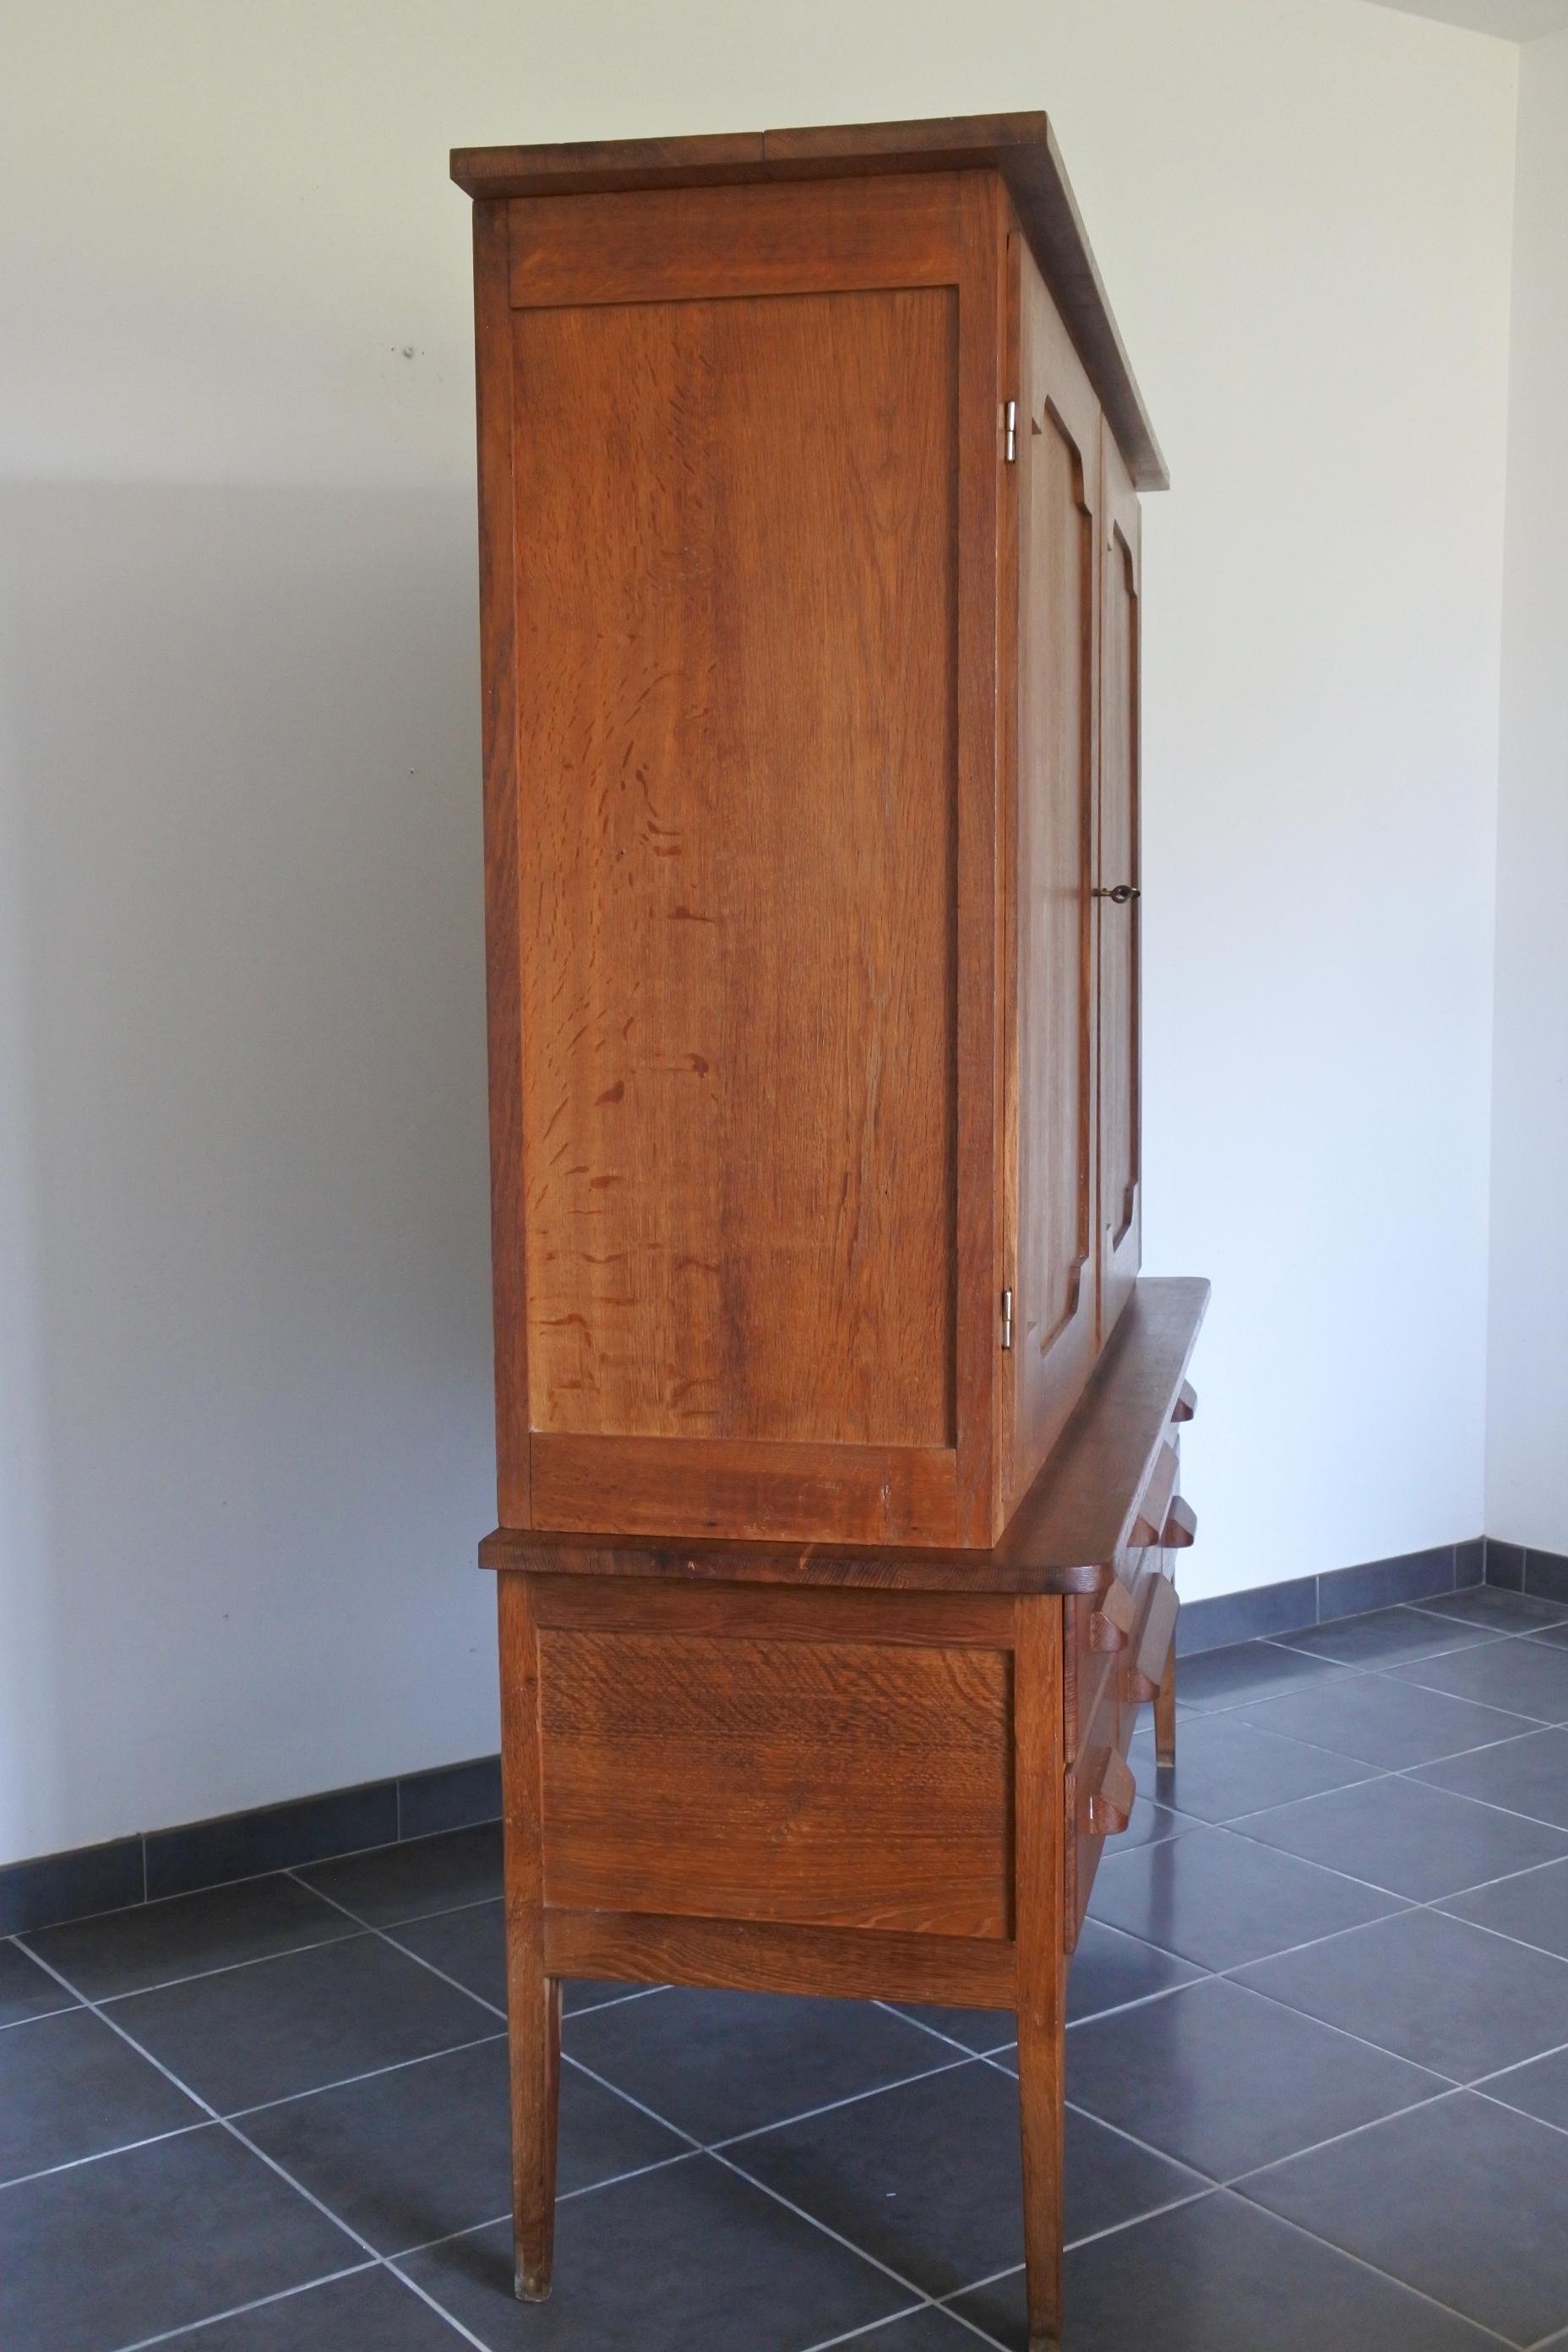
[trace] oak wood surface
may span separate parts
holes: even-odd
[[[497,1588],[501,1698],[506,1944],[516,2287],[519,2298],[537,2302],[549,2295],[552,2263],[562,2004],[559,1971],[549,1969],[544,1948],[544,1901],[540,1831],[542,1812],[537,1636],[529,1579],[504,1576]]]
[[[1016,1602],[1015,1682],[1016,1860],[1016,2008],[1026,2300],[1031,2352],[1058,2343],[1061,2325],[1066,1987],[1064,1872],[1067,1824],[1062,1798],[1062,1611],[1037,1594]]]
[[[475,198],[521,198],[916,173],[993,170],[1002,176],[1016,206],[1033,253],[1062,311],[1139,488],[1163,488],[1169,477],[1104,289],[1048,119],[1038,111],[868,125],[833,126],[685,137],[453,150],[450,174]]]
[[[1099,717],[1100,412],[1088,378],[1026,247],[1013,240],[1018,309],[1017,596],[1016,728],[1009,873],[1010,984],[1006,990],[1010,1248],[1015,1300],[1011,1371],[1012,1410],[1005,1487],[1009,1511],[1028,1489],[1083,1388],[1097,1346],[1093,1217],[1095,1130],[1093,901],[1090,896]]]
[[[1011,2009],[1016,1997],[1016,1952],[1011,1941],[837,1929],[746,1920],[553,1911],[545,1916],[546,1962],[555,1975],[715,1986],[742,1990]]]
[[[550,1629],[539,1636],[544,1780],[542,1835],[544,1896],[553,1909],[704,1916],[1003,1939],[1011,1937],[1011,1657],[1002,1651],[833,1639],[780,1641],[738,1633]]]
[[[516,628],[511,360],[507,290],[508,247],[505,205],[483,201],[474,205],[474,234],[482,733],[494,1370],[499,1507],[503,1521],[530,1522],[527,1365],[527,1303],[522,1187],[522,1079],[520,967],[520,847],[518,826]]]
[[[1102,633],[1096,900],[1099,943],[1097,1003],[1099,1131],[1097,1166],[1100,1316],[1102,1335],[1114,1325],[1131,1295],[1140,1264],[1142,1214],[1141,797],[1141,523],[1138,501],[1127,467],[1110,436],[1102,437]],[[1125,887],[1136,894],[1121,903],[1104,894]]]
[[[1166,1433],[1170,1413],[1207,1305],[1209,1285],[1197,1277],[1142,1277],[1060,1441],[995,1546],[974,1548],[615,1538],[611,1534],[502,1528],[479,1546],[480,1564],[497,1570],[518,1568],[566,1576],[637,1577],[935,1591],[1097,1592],[1131,1528],[1140,1496]]]

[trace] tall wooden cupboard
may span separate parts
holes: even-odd
[[[1167,479],[1044,116],[457,152],[452,174],[474,196],[500,1528],[481,1555],[500,1571],[521,2292],[546,2286],[559,1976],[570,1968],[816,1990],[907,1990],[1035,2006],[1023,2068],[1036,2336],[1053,2342],[1059,2160],[1059,1979],[1076,1927],[1072,1858],[1116,1822],[1132,1707],[1167,1675],[1174,1454],[1173,1433],[1203,1285],[1140,1285],[1139,493]],[[765,1698],[787,1670],[790,1721],[864,1755],[814,1795]],[[918,1847],[898,1759],[916,1736],[952,1743],[952,1820],[926,1790]],[[1080,1705],[1099,1705],[1098,1832],[1070,1780]],[[1027,2117],[1055,2049],[1055,2157]],[[858,1848],[826,1819],[848,1790],[876,1835]],[[1120,1563],[1126,1596],[1088,1644]],[[1100,1663],[1125,1651],[1107,1715]]]

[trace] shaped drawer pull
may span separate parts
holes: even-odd
[[[1179,1549],[1190,1547],[1195,1539],[1196,1524],[1195,1516],[1188,1503],[1178,1495],[1172,1497],[1160,1538],[1161,1545],[1167,1549]]]
[[[1089,1794],[1088,1832],[1094,1836],[1114,1835],[1124,1832],[1129,1824],[1136,1795],[1135,1779],[1121,1757],[1113,1750],[1108,1752],[1099,1786]]]
[[[1196,1393],[1190,1382],[1184,1381],[1179,1391],[1171,1416],[1173,1423],[1182,1423],[1194,1420],[1197,1406]]]
[[[1128,1540],[1133,1549],[1145,1549],[1160,1545],[1168,1508],[1174,1491],[1178,1467],[1175,1447],[1167,1442],[1161,1447],[1137,1507],[1137,1516]]]
[[[1125,1648],[1134,1622],[1135,1608],[1132,1596],[1120,1580],[1114,1576],[1089,1621],[1089,1648],[1096,1653],[1116,1653]]]

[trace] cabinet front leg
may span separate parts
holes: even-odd
[[[506,1937],[514,2218],[515,2291],[519,2300],[541,2302],[550,2294],[552,2261],[562,2002],[560,1980],[547,1977],[544,1963],[541,1756],[539,1709],[539,1649],[531,1581],[525,1573],[502,1571],[498,1580],[501,1702]]]
[[[1155,1750],[1158,1769],[1167,1770],[1174,1769],[1176,1761],[1176,1654],[1173,1638],[1154,1704]]]
[[[550,2294],[552,2271],[562,1992],[561,1980],[544,1977],[538,1952],[525,1948],[530,1940],[509,1926],[509,1988],[515,2268],[515,2293],[520,2301],[542,2302]]]
[[[1016,1603],[1015,1622],[1015,1781],[1016,2000],[1028,2352],[1058,2352],[1061,2343],[1066,1973],[1065,1842],[1073,1830],[1065,1814],[1069,1793],[1062,1733],[1062,1608],[1059,1600],[1032,1595]]]

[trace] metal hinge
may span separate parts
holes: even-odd
[[[1005,1350],[1011,1349],[1013,1342],[1013,1290],[1005,1287],[1001,1294],[1001,1313],[1002,1317],[1001,1343],[1002,1349]]]
[[[1007,463],[1015,463],[1016,453],[1016,402],[1013,398],[1005,402],[1004,414],[1005,430],[1005,458]]]

